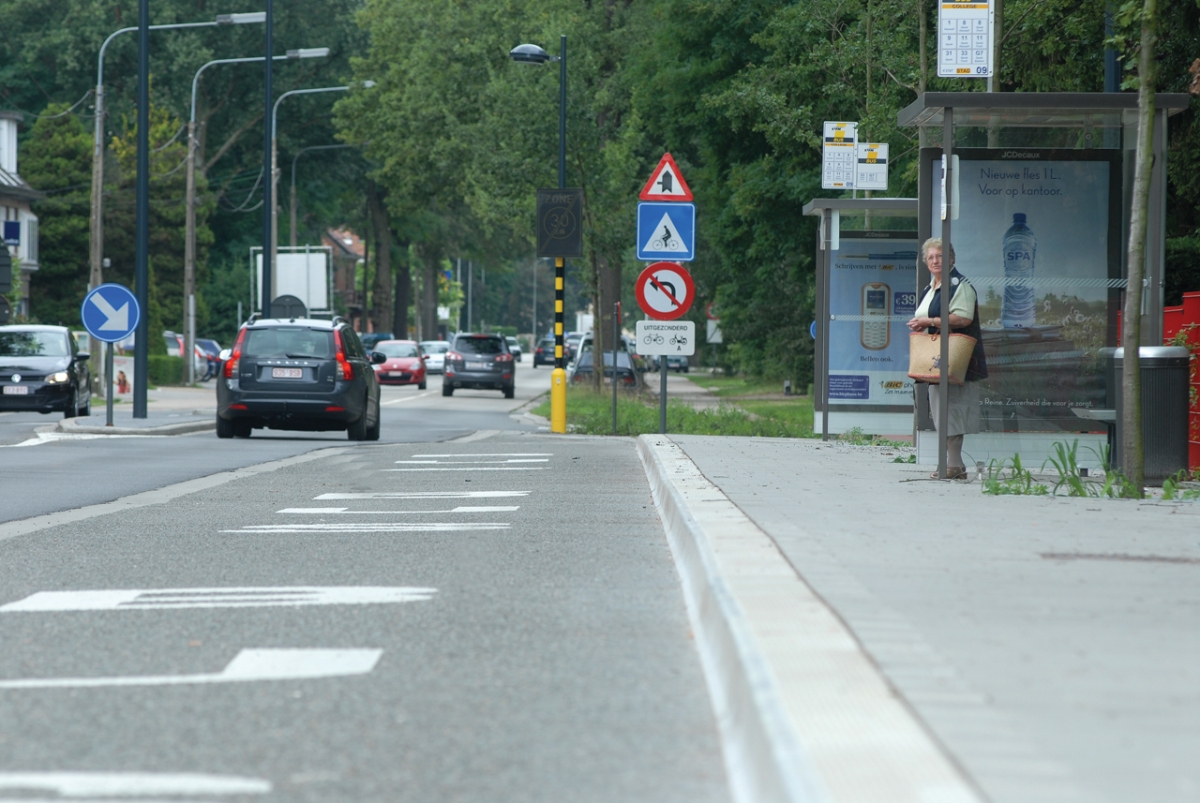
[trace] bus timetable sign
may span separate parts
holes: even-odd
[[[582,236],[582,213],[583,189],[538,189],[537,194],[537,256],[552,258],[583,257]]]

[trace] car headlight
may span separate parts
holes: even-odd
[[[59,384],[69,382],[69,374],[64,371],[60,371],[47,376],[45,380],[47,384]]]

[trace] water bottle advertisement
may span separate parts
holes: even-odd
[[[907,375],[909,334],[906,324],[915,311],[917,241],[913,232],[842,232],[839,247],[831,256],[830,293],[829,405],[884,405],[911,409],[913,384]]]
[[[1118,152],[1021,149],[961,149],[950,195],[953,214],[952,244],[956,255],[955,266],[976,288],[990,378],[982,382],[983,428],[995,431],[1046,431],[1090,429],[1070,408],[1105,408],[1106,388],[1102,351],[1115,337],[1114,322],[1121,284],[1119,246],[1120,159]],[[941,237],[941,154],[928,153],[932,193],[931,236]]]

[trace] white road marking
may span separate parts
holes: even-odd
[[[345,587],[253,587],[52,591],[37,592],[21,600],[0,606],[0,613],[26,612],[139,610],[242,607],[263,607],[395,603],[430,600],[437,589],[412,587]]]
[[[383,651],[378,649],[243,649],[220,673],[185,675],[138,676],[87,678],[22,679],[0,681],[0,690],[121,687],[138,686],[153,686],[282,680],[316,679],[367,674],[373,670]]]
[[[466,457],[554,457],[553,453],[466,453],[462,454],[415,454],[411,456],[414,458],[441,458]]]
[[[463,461],[427,459],[429,460],[401,460],[393,461],[397,464],[432,464],[455,465],[500,464],[523,463],[544,463],[549,462],[549,458],[511,458],[513,459],[495,460],[467,460]]]
[[[413,468],[383,469],[380,471],[391,472],[417,472],[440,471],[512,471],[535,470],[545,470],[546,467],[520,466],[489,467],[485,466],[462,466],[460,467],[444,468],[440,467],[426,468]]]
[[[505,529],[510,527],[510,523],[454,523],[445,522],[420,524],[404,523],[344,523],[250,525],[240,529],[232,529],[219,531],[225,533],[256,534],[318,532],[366,533],[479,531]]]
[[[328,493],[317,496],[314,500],[400,499],[462,499],[523,497],[529,495],[530,491],[455,491],[453,492],[372,492],[350,493]]]
[[[379,403],[383,406],[386,406],[403,403],[426,397],[432,394],[428,392],[422,392],[416,395],[394,399]]]
[[[69,800],[88,797],[111,798],[122,795],[140,798],[149,795],[177,796],[182,795],[227,795],[264,794],[271,791],[272,785],[268,781],[254,778],[186,773],[139,773],[131,772],[111,773],[89,772],[0,772],[0,790],[11,789],[49,791]],[[17,800],[28,801],[24,796]]]
[[[0,445],[0,448],[15,448],[35,446],[58,441],[127,438],[155,438],[170,437],[165,435],[94,434],[80,433],[40,432],[34,437],[18,443],[12,444]]]
[[[510,512],[519,510],[519,506],[460,506],[455,508],[446,510],[363,510],[353,511],[346,508],[286,508],[276,512],[282,514],[338,515],[342,514],[359,515],[394,515],[399,516],[417,514],[442,514],[496,512]]]

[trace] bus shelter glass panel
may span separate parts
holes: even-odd
[[[957,162],[948,214],[953,214],[952,242],[957,268],[976,289],[989,377],[981,383],[984,431],[1088,431],[1099,427],[1075,415],[1071,408],[1110,409],[1106,371],[1107,350],[1116,345],[1117,314],[1124,285],[1121,266],[1121,153],[1110,150],[1030,150],[966,148],[955,151]],[[925,210],[933,237],[941,236],[942,171],[940,150],[926,149],[922,154],[931,204]]]

